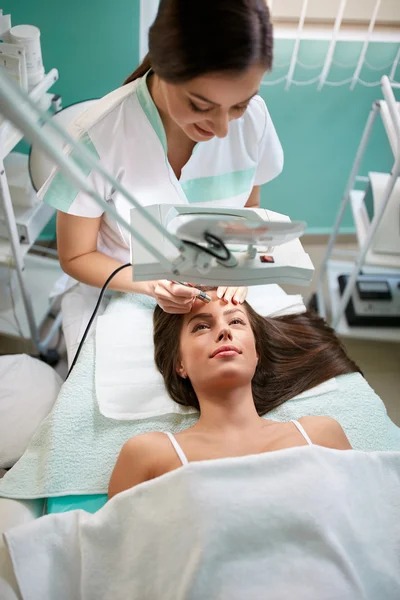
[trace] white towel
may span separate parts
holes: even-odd
[[[23,600],[69,600],[73,598],[125,600],[131,598],[158,600],[235,600],[271,600],[398,600],[400,594],[400,453],[340,451],[313,446],[307,446],[251,456],[193,463],[120,494],[94,515],[80,511],[48,516],[6,533],[6,540]]]

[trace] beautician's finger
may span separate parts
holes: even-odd
[[[248,287],[240,287],[238,288],[237,288],[233,298],[233,303],[242,304],[245,300],[247,296],[248,291]]]
[[[190,286],[185,286],[178,283],[173,282],[169,282],[168,290],[170,291],[172,295],[177,297],[187,299],[191,299],[196,298],[200,294],[200,290],[194,287]]]
[[[192,290],[195,288],[187,288],[178,284],[165,280],[160,280],[155,287],[155,295],[158,300],[168,301],[176,304],[189,303],[197,294]]]
[[[160,304],[161,308],[167,313],[172,314],[186,314],[190,312],[194,301],[187,305],[168,304],[170,303],[162,304]]]
[[[228,288],[225,286],[219,286],[217,289],[217,297],[221,299],[223,298],[225,293]]]
[[[186,305],[191,304],[196,296],[190,297],[185,297],[179,296],[167,290],[163,290],[157,297],[164,302],[177,305],[175,306]]]
[[[158,304],[165,312],[169,313],[180,314],[184,314],[190,312],[192,309],[195,299],[180,299],[177,303],[172,295],[171,298],[165,297],[165,290],[163,295],[159,295],[155,294],[155,298]]]
[[[196,299],[188,300],[190,301],[185,303],[181,302],[178,303],[170,300],[166,300],[162,298],[156,298],[157,302],[162,309],[166,312],[177,314],[184,314],[190,312]]]
[[[231,302],[234,295],[237,289],[236,287],[228,287],[225,292],[223,298],[223,300],[227,303]]]

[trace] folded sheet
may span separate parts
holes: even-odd
[[[264,598],[310,600],[397,600],[400,596],[400,453],[369,453],[334,450],[311,446],[272,452],[261,455],[193,463],[118,495],[94,516],[81,511],[48,516],[8,532],[5,536],[23,600],[87,598],[122,600],[129,598],[148,598],[154,600],[203,600],[207,598],[260,600]]]

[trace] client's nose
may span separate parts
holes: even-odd
[[[230,329],[226,327],[224,327],[220,332],[218,337],[218,341],[221,341],[225,339],[232,341],[232,334]]]

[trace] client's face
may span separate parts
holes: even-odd
[[[180,341],[180,359],[177,369],[180,376],[189,378],[194,388],[200,386],[231,387],[244,385],[251,382],[255,372],[258,360],[253,332],[244,306],[231,304],[217,298],[216,291],[208,292],[212,299],[208,305],[197,299],[191,312],[184,317]]]

